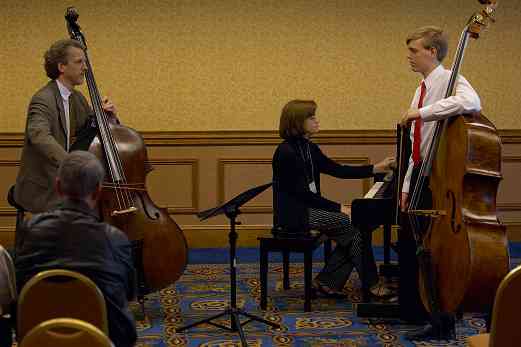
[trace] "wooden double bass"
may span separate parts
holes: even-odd
[[[501,176],[501,140],[494,125],[482,113],[474,113],[449,118],[436,124],[433,140],[419,173],[417,183],[413,189],[408,211],[413,227],[419,225],[415,219],[427,216],[430,221],[426,230],[414,230],[417,241],[420,267],[419,286],[421,299],[426,309],[432,313],[441,312],[489,312],[492,306],[496,290],[509,268],[508,249],[505,226],[501,224],[497,215],[496,196]],[[492,18],[496,5],[494,1],[479,1],[487,6],[472,16],[462,33],[445,97],[453,95],[468,38],[478,39],[481,30]],[[419,210],[418,205],[427,183],[432,194],[432,210]]]
[[[77,22],[79,16],[75,8],[69,7],[65,16],[70,37],[84,45],[87,68],[85,77],[95,117],[95,123],[88,131],[79,137],[73,149],[87,149],[96,155],[105,166],[106,176],[99,205],[101,214],[104,221],[117,227],[125,233],[133,244],[135,262],[140,286],[138,296],[161,289],[175,282],[183,273],[187,263],[188,246],[184,235],[180,228],[164,209],[156,206],[148,195],[146,188],[146,176],[149,170],[147,151],[142,136],[133,129],[111,122],[102,107],[102,102],[87,53],[86,41]]]

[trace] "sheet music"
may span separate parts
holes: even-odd
[[[371,188],[365,195],[364,198],[369,199],[373,198],[376,193],[377,193],[384,183],[385,182],[376,182]]]

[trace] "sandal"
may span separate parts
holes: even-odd
[[[396,292],[390,288],[384,285],[383,281],[379,281],[378,283],[372,286],[369,290],[371,294],[372,295],[377,298],[389,298],[395,296],[396,296]]]
[[[348,296],[347,295],[341,292],[335,291],[317,281],[318,280],[314,280],[312,286],[313,290],[318,293],[322,294],[322,296],[330,298],[345,298]]]

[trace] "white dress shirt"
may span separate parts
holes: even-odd
[[[463,76],[459,75],[456,82],[455,91],[454,95],[444,99],[448,87],[451,71],[446,69],[440,64],[423,80],[426,85],[426,91],[423,102],[423,106],[419,110],[420,116],[422,120],[420,153],[422,160],[426,156],[429,145],[432,139],[436,123],[435,121],[442,120],[458,114],[466,114],[480,111],[481,107],[480,98],[467,80]],[[413,168],[413,160],[411,155],[403,185],[402,192],[409,193],[410,183]],[[418,87],[411,103],[411,108],[417,108],[421,89]],[[411,141],[414,141],[414,126],[415,122],[412,123],[410,135]]]
[[[64,109],[66,117],[65,118],[66,138],[67,138],[65,151],[66,149],[67,153],[69,151],[70,141],[70,124],[69,103],[69,97],[72,93],[69,89],[58,80],[56,78],[55,82],[56,81],[59,91],[61,95]]]

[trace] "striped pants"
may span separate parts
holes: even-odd
[[[352,226],[349,215],[339,212],[333,212],[317,209],[309,209],[309,225],[310,229],[319,231],[335,241],[336,245],[335,249],[327,260],[326,264],[316,278],[321,284],[338,291],[342,291],[354,267],[360,273],[362,269],[363,260],[362,237],[360,231],[356,228]],[[366,277],[370,286],[376,284],[378,280],[377,272],[373,254],[372,247],[367,247],[370,251],[366,254],[369,266],[367,270]]]

